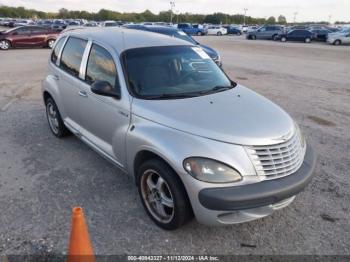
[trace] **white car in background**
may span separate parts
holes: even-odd
[[[209,26],[208,29],[207,34],[210,35],[217,35],[219,36],[227,34],[227,29],[221,26]]]
[[[350,28],[344,28],[344,29],[338,32],[333,33],[329,33],[327,39],[327,43],[335,45],[348,44],[350,44]]]

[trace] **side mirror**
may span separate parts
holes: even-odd
[[[109,82],[105,81],[103,81],[97,80],[99,81],[95,81],[91,86],[91,91],[96,94],[103,96],[114,97],[119,99],[121,97],[120,92],[119,92],[112,87]]]

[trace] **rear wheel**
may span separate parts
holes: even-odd
[[[221,30],[220,32],[219,30],[217,33],[217,36],[221,36],[222,34]]]
[[[60,114],[57,106],[54,100],[50,97],[45,100],[46,109],[46,113],[50,129],[55,136],[59,138],[63,137],[69,134],[69,130],[65,126]]]
[[[341,41],[339,40],[335,40],[333,44],[337,46],[340,45],[341,45]]]
[[[305,41],[305,43],[311,43],[311,38],[306,38]]]
[[[54,39],[50,39],[47,41],[47,45],[51,50],[53,48],[55,41]]]
[[[7,50],[11,48],[11,43],[7,40],[1,40],[0,43],[0,49],[3,50]]]
[[[197,36],[201,36],[203,34],[201,32],[197,32]]]
[[[272,38],[275,42],[276,41],[278,40],[278,35],[273,35]]]
[[[160,227],[167,230],[173,230],[178,228],[192,218],[192,210],[185,190],[177,174],[164,162],[158,159],[150,159],[144,163],[138,168],[137,177],[138,190],[141,198],[142,203],[149,217]]]
[[[256,36],[254,35],[252,35],[251,38],[252,40],[256,40]]]
[[[282,37],[281,40],[282,42],[286,42],[287,41],[286,37]]]

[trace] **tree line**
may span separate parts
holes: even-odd
[[[98,21],[113,20],[131,22],[142,22],[146,21],[153,22],[170,22],[171,12],[170,10],[166,11],[162,11],[157,14],[155,14],[148,10],[140,13],[132,12],[128,13],[102,9],[97,12],[78,11],[74,11],[62,8],[57,12],[45,12],[32,9],[27,9],[23,7],[11,7],[2,5],[0,8],[0,17],[21,18],[44,19],[82,19]],[[243,24],[245,20],[245,24],[287,24],[286,16],[281,15],[276,18],[272,16],[268,18],[257,18],[240,14],[231,15],[218,12],[219,13],[207,14],[209,15],[188,13],[173,14],[173,23],[177,23],[186,22],[191,23],[232,24]]]

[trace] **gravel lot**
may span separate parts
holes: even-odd
[[[44,49],[0,51],[0,250],[0,254],[19,254],[62,253],[66,252],[69,234],[71,207],[81,205],[85,210],[91,236],[96,253],[103,254],[350,254],[350,132],[350,46],[335,47],[322,44],[284,43],[268,41],[249,41],[239,37],[219,37],[197,37],[199,41],[216,49],[221,53],[225,69],[232,78],[241,84],[251,88],[280,105],[296,119],[319,155],[315,178],[305,191],[298,196],[292,205],[266,218],[245,224],[216,228],[203,226],[194,221],[174,232],[166,232],[155,226],[146,215],[139,200],[136,189],[131,178],[123,174],[73,136],[62,140],[56,139],[50,132],[46,120],[40,92],[40,84],[45,73],[49,50]]]

